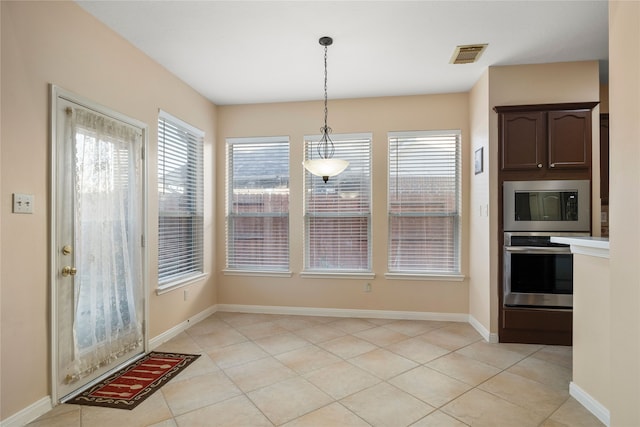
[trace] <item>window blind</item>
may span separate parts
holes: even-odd
[[[460,131],[426,131],[424,132],[395,132],[389,134],[389,179],[388,186],[389,226],[388,267],[390,272],[423,273],[460,273],[460,201],[461,197],[460,176]]]
[[[287,271],[289,267],[289,144],[288,137],[273,137],[269,138],[227,138],[227,167],[228,174],[226,238],[227,256],[226,260],[227,268],[241,270]]]
[[[345,171],[324,183],[321,177],[315,176],[307,171],[305,175],[305,270],[329,272],[340,271],[367,272],[371,271],[371,143],[371,134],[345,134],[331,136],[335,146],[334,158],[349,160],[349,165]],[[317,158],[317,137],[305,137],[305,160]]]
[[[159,283],[161,287],[181,281],[203,273],[203,146],[204,132],[203,132],[161,110],[158,121],[158,190],[159,196],[158,251],[158,269]]]

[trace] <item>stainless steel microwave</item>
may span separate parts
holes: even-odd
[[[504,231],[544,231],[567,232],[589,232],[591,220],[590,211],[590,180],[541,180],[539,181],[504,181],[503,186],[503,219]]]

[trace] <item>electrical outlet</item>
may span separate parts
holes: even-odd
[[[370,283],[366,283],[365,286],[364,291],[367,292],[371,292],[371,285]]]
[[[23,194],[13,193],[13,213],[28,214],[32,214],[33,210],[34,196],[29,194]]]
[[[184,290],[183,297],[184,295],[184,301],[187,301],[188,299],[188,290]]]

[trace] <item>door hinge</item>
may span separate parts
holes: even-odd
[[[146,241],[145,243],[145,238],[144,234],[142,235],[141,236],[141,246],[144,247],[145,247]]]
[[[145,149],[143,146],[141,149],[141,159],[144,160],[145,158]]]

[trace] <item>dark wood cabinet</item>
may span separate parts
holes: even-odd
[[[498,113],[499,153],[498,187],[499,213],[498,241],[502,246],[504,229],[503,222],[503,182],[509,181],[554,180],[591,180],[592,170],[592,111],[598,102],[576,103],[508,106],[498,106],[493,109]],[[498,291],[500,308],[499,313],[499,342],[552,344],[557,345],[572,345],[572,310],[517,307],[503,306],[503,246],[499,247],[499,275]]]
[[[501,147],[501,166],[502,170],[537,170],[543,167],[545,152],[546,134],[545,114],[542,112],[506,112],[500,114],[499,119]]]
[[[608,205],[609,191],[609,114],[601,114],[600,117],[600,196],[602,204]]]
[[[548,167],[554,169],[589,169],[591,165],[591,150],[592,140],[591,109],[586,110],[570,111],[549,111],[547,114],[548,136],[547,146],[548,150]]]
[[[600,223],[601,227],[601,237],[609,237],[609,173],[610,175],[609,166],[610,155],[609,150],[609,113],[600,114],[600,190],[601,212],[601,219]]]
[[[555,104],[495,107],[495,111],[499,114],[500,163],[502,172],[524,179],[556,179],[561,178],[562,171],[584,171],[586,180],[590,178],[591,162],[591,143],[592,126],[591,119],[592,109],[597,103],[582,103],[578,104]]]
[[[504,308],[502,315],[502,321],[500,335],[500,342],[513,343],[522,343],[556,345],[572,345],[572,310],[547,310],[520,308]]]

